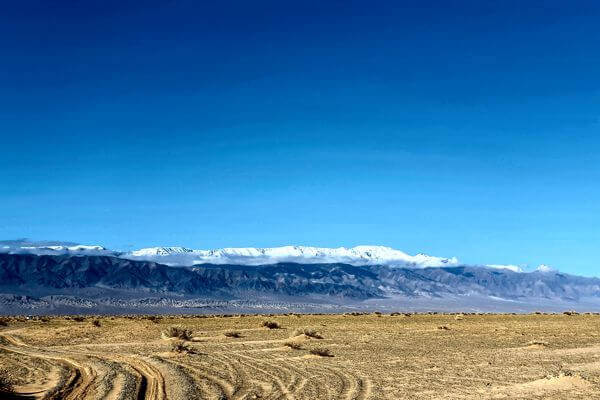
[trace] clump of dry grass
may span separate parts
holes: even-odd
[[[192,336],[192,331],[180,325],[173,325],[168,327],[164,332],[163,330],[163,335],[168,338],[177,338],[183,340],[191,340]]]
[[[3,318],[0,318],[0,327],[4,327],[8,326],[8,320]]]
[[[289,342],[284,342],[284,346],[288,347],[295,350],[301,350],[303,347],[298,343],[291,341],[287,341]]]
[[[72,319],[72,320],[76,322],[84,322],[86,318],[82,316],[74,316],[70,318]]]
[[[241,333],[237,331],[226,331],[225,333],[224,331],[224,336],[234,338],[238,338],[242,337]]]
[[[271,320],[264,320],[261,325],[269,329],[280,329],[281,327],[281,326],[278,322]]]
[[[448,326],[444,325],[440,326],[438,326],[438,329],[441,330],[450,330],[450,328]]]
[[[13,388],[11,383],[9,379],[8,380],[7,372],[4,370],[0,370],[0,394],[8,394],[13,393]]]
[[[92,321],[92,325],[96,327],[101,327],[101,323],[99,319],[95,319]]]
[[[564,315],[572,316],[574,315],[578,315],[579,313],[573,310],[571,310],[563,312]]]
[[[176,340],[171,343],[171,350],[172,352],[193,354],[194,350],[190,347],[182,340]]]
[[[317,347],[310,350],[309,351],[311,354],[316,355],[323,357],[333,357],[333,355],[329,349],[322,347]]]
[[[454,318],[456,320],[463,320],[464,318],[465,317],[461,314],[457,314]]]
[[[305,336],[317,339],[323,339],[323,336],[319,334],[317,330],[310,328],[298,328],[296,329],[295,329],[292,335],[292,336],[296,336],[305,335]]]

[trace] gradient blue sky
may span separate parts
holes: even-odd
[[[458,257],[468,263],[550,264],[566,272],[597,276],[600,235],[600,3],[576,1],[302,2],[204,2],[175,0],[155,2],[101,1],[56,2],[38,1],[6,2],[0,15],[0,238],[62,239],[122,249],[156,245],[182,245],[197,248],[299,244],[320,246],[387,245],[409,252]]]

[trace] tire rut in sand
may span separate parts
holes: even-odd
[[[42,359],[50,362],[64,370],[64,374],[59,378],[55,379],[54,385],[47,390],[43,397],[47,399],[59,399],[70,400],[91,398],[92,385],[97,375],[95,370],[91,367],[84,367],[80,365],[78,361],[65,355],[27,345],[19,339],[3,333],[0,337],[9,345],[0,345],[3,350],[28,357]]]

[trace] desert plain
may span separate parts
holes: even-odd
[[[547,314],[405,314],[355,313],[332,315],[312,314],[254,315],[1,317],[0,325],[0,399],[380,399],[600,399],[600,315],[571,313]]]

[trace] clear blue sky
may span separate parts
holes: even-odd
[[[458,257],[467,263],[547,263],[567,272],[597,276],[600,238],[600,2],[532,1],[299,2],[271,1],[208,2],[167,0],[158,2],[92,1],[65,2],[19,1],[5,3],[0,17],[0,238],[62,239],[122,249],[156,245],[182,245],[197,248],[298,244],[322,246],[387,245],[409,252]]]

